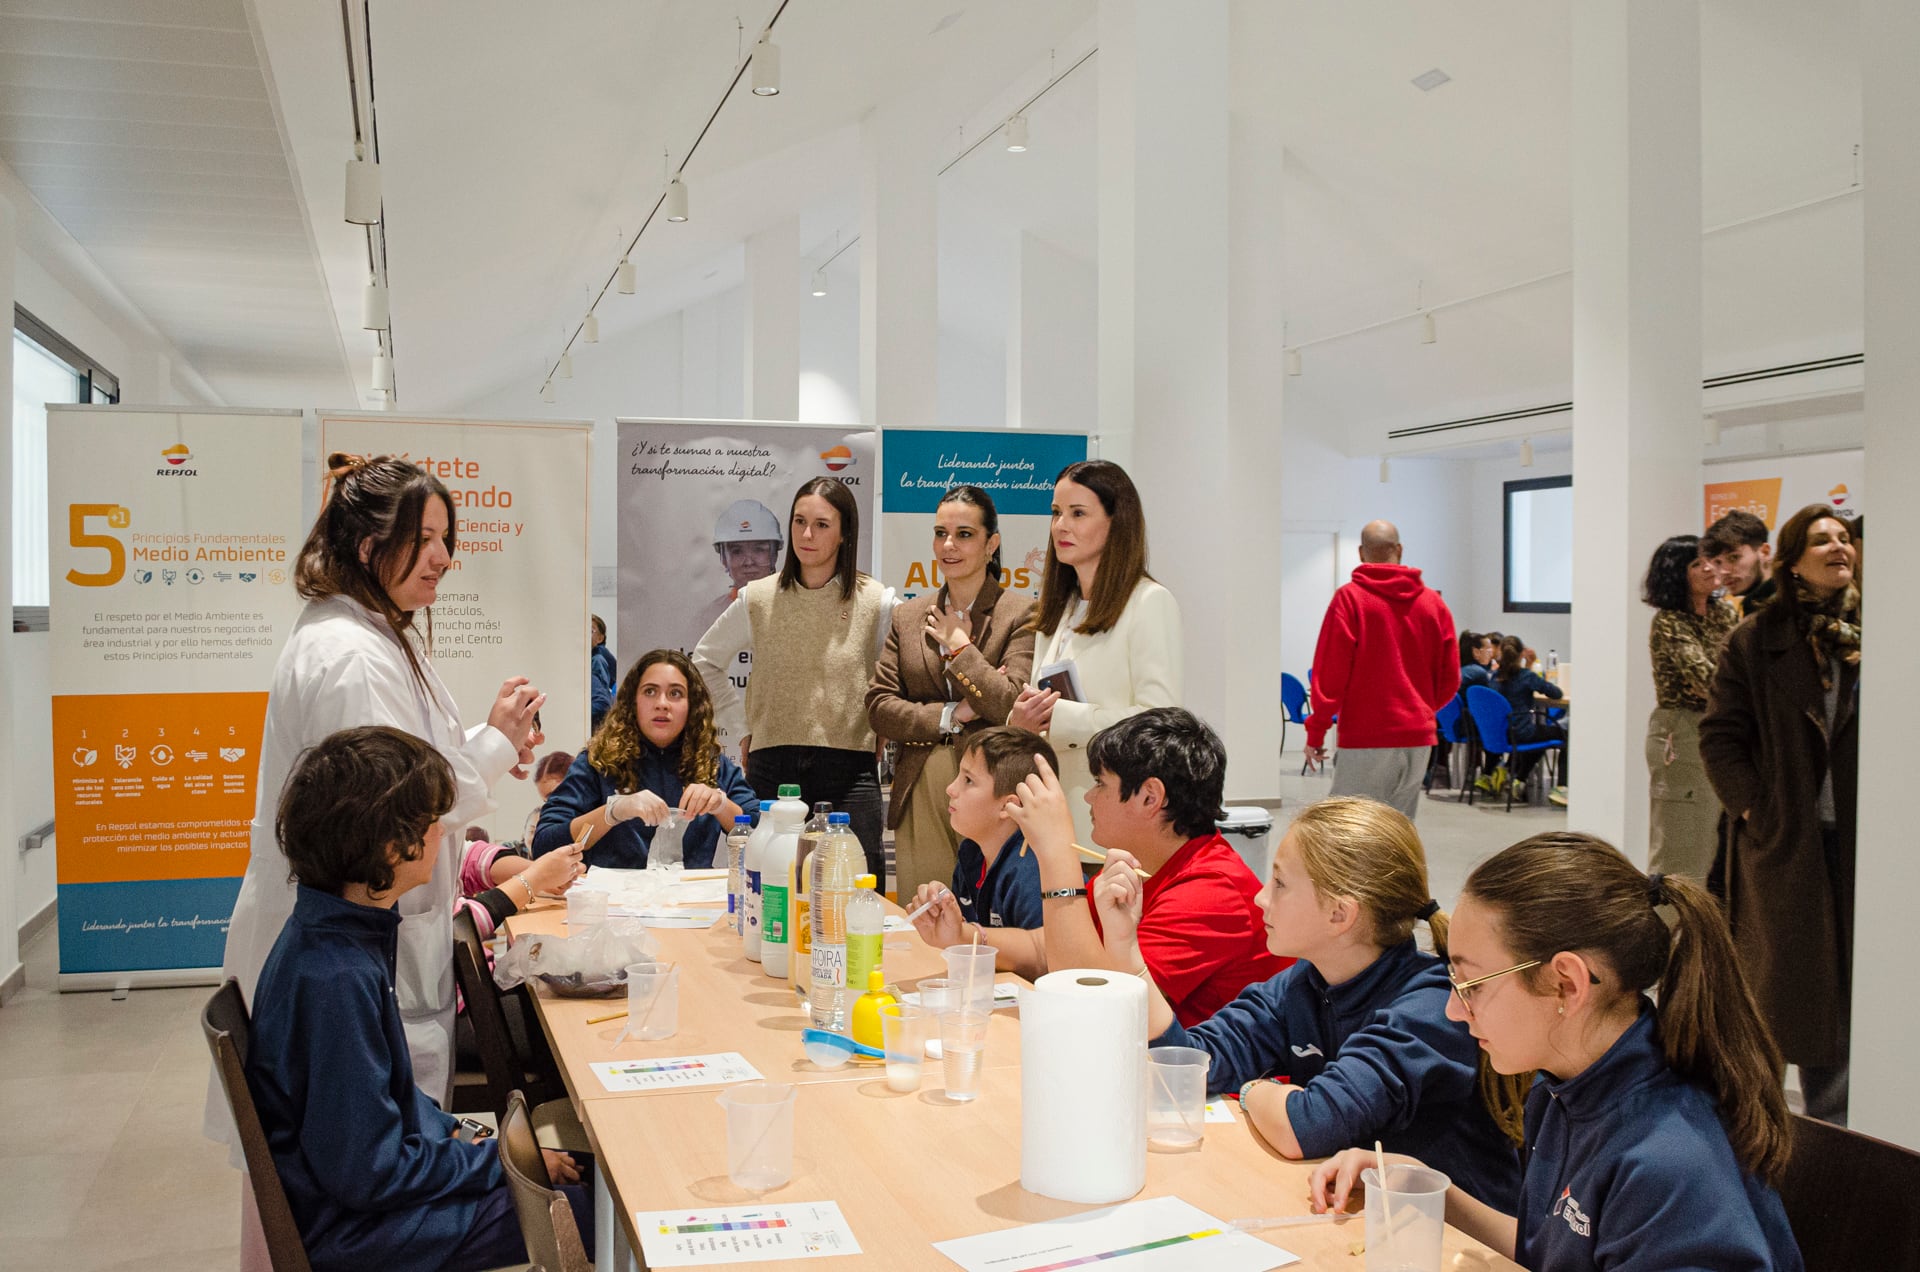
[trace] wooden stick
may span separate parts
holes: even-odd
[[[626,1017],[629,1013],[624,1009],[608,1013],[590,1017],[585,1021],[589,1025],[604,1023],[609,1021]]]
[[[1100,850],[1075,843],[1074,848],[1081,856],[1083,860],[1098,864],[1104,864],[1107,859],[1107,854]],[[1152,873],[1135,865],[1134,870],[1137,876],[1143,879],[1152,878]]]

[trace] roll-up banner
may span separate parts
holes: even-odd
[[[456,540],[451,576],[443,581],[430,615],[432,662],[470,728],[484,722],[505,678],[522,674],[549,696],[541,714],[545,738],[537,753],[580,751],[589,736],[589,621],[590,563],[588,504],[590,422],[486,421],[325,412],[318,415],[321,454],[392,455],[408,459],[444,482],[455,506]],[[520,840],[540,799],[531,781],[508,778],[493,787],[496,810],[480,823],[496,843]]]
[[[300,607],[290,579],[302,540],[300,412],[48,407],[51,677],[61,990],[214,982],[219,972],[232,906],[247,862],[262,726],[275,661]]]
[[[795,490],[810,477],[830,477],[846,485],[854,496],[862,521],[858,560],[861,570],[874,572],[876,450],[874,430],[821,425],[620,418],[619,424],[619,510],[618,573],[620,651],[616,651],[622,675],[634,659],[655,648],[691,650],[746,583],[778,572],[785,553],[787,523]],[[749,665],[744,654],[734,679],[743,690]],[[738,739],[722,737],[729,750]]]
[[[1729,510],[1745,510],[1759,517],[1771,532],[1801,508],[1813,503],[1831,506],[1837,515],[1850,519],[1864,513],[1864,451],[1855,449],[1758,459],[1711,463],[1705,466],[1704,523],[1707,527]]]
[[[943,492],[961,483],[979,486],[992,498],[1000,525],[1003,588],[1038,597],[1046,558],[1053,481],[1064,466],[1087,458],[1088,440],[1085,435],[1023,432],[978,432],[890,429],[882,437],[882,580],[906,597],[938,589],[944,582],[932,554],[933,515]]]

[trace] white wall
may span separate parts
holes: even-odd
[[[981,346],[949,329],[939,332],[939,369],[936,384],[939,426],[948,429],[1000,429],[1007,425],[1005,344],[991,348]]]
[[[1471,604],[1454,607],[1457,624],[1476,631],[1498,630],[1504,634],[1518,634],[1544,658],[1549,649],[1557,650],[1561,660],[1573,660],[1570,613],[1506,613],[1503,608],[1503,486],[1506,481],[1565,475],[1571,471],[1571,452],[1537,453],[1534,466],[1522,468],[1516,458],[1478,461],[1471,464],[1469,583],[1464,594]],[[1576,580],[1576,603],[1580,591]]]

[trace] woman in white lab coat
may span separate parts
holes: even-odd
[[[364,459],[338,454],[329,457],[331,491],[299,555],[294,585],[307,603],[279,657],[267,706],[249,862],[233,912],[222,969],[250,999],[262,967],[294,904],[294,886],[273,829],[282,785],[302,752],[341,728],[378,724],[399,728],[432,743],[452,764],[459,785],[455,806],[443,821],[454,836],[494,807],[488,791],[502,775],[532,761],[527,739],[544,696],[520,676],[505,682],[484,724],[465,730],[457,706],[425,656],[431,644],[431,607],[455,547],[453,504],[444,484],[407,461],[391,458]],[[444,1108],[450,1100],[455,999],[451,967],[453,907],[458,894],[458,854],[441,854],[429,884],[402,897],[396,987],[417,1085]],[[210,1092],[207,1131],[212,1139],[231,1139],[231,1120],[217,1084]]]

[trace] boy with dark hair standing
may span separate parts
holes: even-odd
[[[1728,512],[1714,522],[1700,542],[1700,553],[1709,560],[1719,574],[1721,583],[1744,616],[1750,615],[1769,602],[1776,591],[1772,573],[1771,548],[1766,524],[1754,513],[1736,509]]]
[[[996,965],[1031,980],[1046,970],[1039,864],[1008,812],[1021,782],[1037,772],[1037,762],[1058,763],[1050,743],[1036,734],[1003,725],[968,734],[960,747],[958,776],[947,787],[949,822],[960,840],[951,889],[934,882],[922,884],[913,898],[913,909],[932,904],[914,923],[922,938],[936,948],[969,943],[977,931],[979,942],[998,950]]]
[[[1088,760],[1096,785],[1087,795],[1095,843],[1106,852],[1106,870],[1145,870],[1138,945],[1148,973],[1184,1026],[1206,1019],[1250,984],[1266,980],[1293,963],[1268,952],[1263,912],[1255,901],[1262,884],[1218,831],[1227,755],[1217,734],[1188,710],[1173,707],[1144,710],[1098,733],[1088,743]],[[1008,811],[1039,859],[1048,965],[1054,968],[1102,968],[1127,972],[1104,947],[1098,918],[1084,879],[1067,800],[1051,766],[1037,759],[1035,775],[1023,781]]]
[[[375,725],[338,731],[301,756],[280,797],[275,830],[299,884],[294,910],[272,949],[256,986],[246,1078],[310,1262],[317,1272],[378,1267],[396,1272],[458,1272],[524,1262],[527,1256],[496,1148],[455,1137],[463,1126],[417,1089],[394,987],[401,895],[428,881],[441,848],[442,818],[455,800],[451,766],[432,746],[398,729]],[[549,1177],[566,1191],[591,1255],[591,1202],[572,1157],[548,1150],[544,1154]]]

